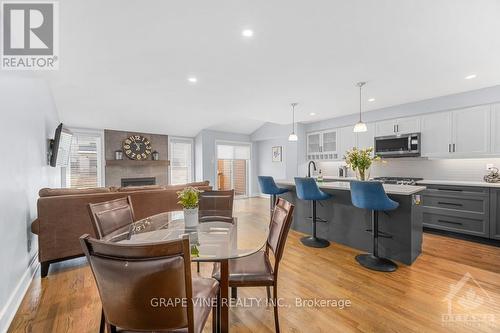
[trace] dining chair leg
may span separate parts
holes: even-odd
[[[275,325],[275,329],[276,333],[279,333],[280,331],[279,323],[278,310],[278,305],[277,290],[277,286],[276,282],[273,286],[273,299],[274,313]]]
[[[237,293],[237,287],[231,287],[231,297],[232,299],[236,299],[238,298]]]
[[[200,273],[200,264],[201,263],[197,262],[197,273]]]
[[[271,299],[271,295],[270,286],[266,286],[267,295],[268,303]]]
[[[217,325],[218,319],[218,304],[217,306],[218,300],[218,296],[216,302],[212,307],[212,331],[213,333],[217,333],[218,331],[218,323]]]
[[[105,318],[103,308],[101,311],[100,325],[99,329],[99,333],[105,333],[105,327],[106,323],[105,322]]]
[[[221,297],[220,290],[219,293],[217,295],[217,307],[216,312],[217,312],[216,316],[217,320],[217,332],[221,332]]]

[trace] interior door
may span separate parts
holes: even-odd
[[[474,107],[453,111],[453,135],[455,147],[454,153],[465,154],[486,154],[489,150],[490,126],[490,105]]]
[[[421,121],[421,154],[423,157],[448,156],[450,155],[452,139],[451,131],[452,125],[452,112],[443,112],[441,113],[434,113],[422,116]]]

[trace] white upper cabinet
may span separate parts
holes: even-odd
[[[330,131],[326,131],[322,132],[322,147],[321,152],[326,153],[336,153],[337,151],[338,144],[337,135],[337,130],[328,130]]]
[[[381,121],[376,123],[376,128],[375,132],[377,137],[384,136],[403,134],[414,133],[420,132],[420,117],[405,117],[407,118],[391,119],[393,120]]]
[[[396,126],[396,134],[405,134],[416,133],[420,132],[421,128],[420,124],[421,120],[420,117],[405,117],[407,118],[402,118],[398,119]]]
[[[357,133],[357,147],[361,149],[370,147],[374,147],[375,128],[375,124],[373,123],[367,123],[367,132],[363,132]]]
[[[338,157],[339,159],[343,159],[344,155],[345,155],[346,151],[350,150],[354,147],[356,147],[356,135],[353,131],[354,126],[346,126],[348,127],[343,127],[338,130],[339,134],[339,144],[340,142],[338,153]]]
[[[397,134],[396,133],[396,127],[397,121],[398,120],[394,119],[392,120],[376,122],[375,127],[376,127],[375,132],[377,133],[375,133],[377,137],[393,135]]]
[[[453,153],[455,153],[466,156],[481,154],[487,154],[490,150],[490,112],[491,106],[487,105],[483,106],[474,107],[453,111],[452,119],[453,123],[453,129],[452,133],[453,137],[452,148]]]
[[[307,134],[307,150],[308,154],[320,153],[321,143],[321,133],[317,132],[318,133],[311,133]]]
[[[491,152],[495,154],[500,154],[500,104],[496,104],[491,106],[491,125],[490,129],[491,133]]]
[[[452,112],[443,112],[441,113],[435,113],[422,116],[421,121],[421,155],[426,157],[445,156],[451,154],[452,134],[451,136],[452,122]]]
[[[338,137],[337,130],[335,129],[333,130],[327,130],[319,132],[309,133],[307,135],[307,158],[314,160],[334,160],[338,158]]]

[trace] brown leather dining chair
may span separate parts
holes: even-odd
[[[131,196],[126,197],[104,202],[88,204],[89,213],[91,217],[93,227],[97,238],[101,239],[118,232],[127,231],[130,224],[135,221],[134,213]]]
[[[234,223],[233,212],[234,190],[219,191],[213,190],[211,191],[204,191],[199,194],[199,223],[214,221],[219,221],[231,223]],[[200,263],[197,261],[197,272],[200,273]]]
[[[214,221],[218,221],[233,222],[233,210],[234,194],[234,190],[228,190],[226,191],[204,191],[199,194],[199,218],[200,222]]]
[[[271,219],[268,236],[264,250],[243,258],[229,260],[229,285],[231,288],[246,287],[266,287],[268,299],[272,299],[274,307],[275,328],[276,332],[280,332],[279,323],[277,301],[277,292],[278,270],[280,261],[283,255],[285,245],[287,237],[292,221],[294,206],[283,198],[278,198]],[[213,277],[220,280],[220,266],[217,264],[214,265]],[[270,255],[272,253],[274,257],[274,265],[271,264]],[[273,296],[271,297],[270,287],[273,287]]]
[[[103,310],[101,321],[100,332],[104,332],[104,326],[109,333],[120,332],[178,332],[198,333],[202,332],[211,310],[215,307],[220,285],[214,278],[192,278],[189,240],[187,235],[178,240],[145,244],[120,244],[94,239],[87,235],[82,235],[79,240],[90,265],[101,299]],[[216,314],[213,310],[213,328],[216,329]]]

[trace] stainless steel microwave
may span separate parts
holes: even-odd
[[[421,154],[421,133],[412,133],[410,134],[406,134],[377,137],[375,139],[375,145],[374,149],[376,155],[383,157],[419,157]]]

